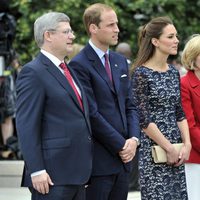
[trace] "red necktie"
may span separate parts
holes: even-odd
[[[58,66],[62,67],[60,68],[63,69],[65,77],[66,77],[72,88],[76,96],[82,110],[83,110],[83,105],[81,97],[78,92],[76,88],[72,79],[72,77],[68,68],[65,63],[62,63]]]
[[[110,67],[109,62],[108,54],[106,52],[104,56],[105,58],[105,68],[108,76],[112,84],[112,76]]]

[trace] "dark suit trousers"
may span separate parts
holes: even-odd
[[[129,178],[130,173],[125,171],[123,168],[119,174],[110,175],[106,176],[92,176],[91,179],[89,186],[86,189],[86,200],[125,200],[127,199]]]
[[[130,176],[129,187],[129,191],[138,191],[140,190],[139,181],[139,176],[138,161],[138,150],[137,148],[136,154],[132,161],[132,170]]]
[[[85,200],[85,187],[83,186],[72,186],[66,185],[68,186],[54,186],[50,187],[50,189],[49,193],[44,195],[40,193],[39,193],[35,190],[32,191],[32,199],[30,200]]]

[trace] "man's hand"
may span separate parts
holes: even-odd
[[[126,163],[130,162],[134,157],[136,152],[137,147],[137,143],[136,140],[135,140],[131,138],[129,139],[127,139],[123,148],[119,153],[120,156],[123,162]]]
[[[44,194],[49,193],[49,185],[54,185],[52,181],[51,180],[50,176],[48,175],[49,174],[45,172],[43,173],[42,174],[31,177],[33,186],[34,189],[36,190],[40,193]]]

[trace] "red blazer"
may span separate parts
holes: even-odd
[[[192,144],[192,148],[189,160],[186,162],[195,163],[200,163],[200,81],[196,76],[193,71],[188,71],[186,75],[185,76],[181,78],[181,89],[182,103],[183,107],[189,126],[191,142]]]

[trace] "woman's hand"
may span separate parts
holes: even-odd
[[[175,166],[179,166],[185,162],[185,161],[189,159],[191,148],[191,143],[187,143],[186,145],[185,143],[181,149],[180,153],[179,154],[179,159],[177,163],[176,162]]]
[[[167,163],[168,165],[172,165],[178,162],[179,158],[179,154],[178,153],[172,144],[171,144],[167,151],[166,150],[167,159]]]

